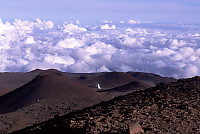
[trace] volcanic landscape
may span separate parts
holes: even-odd
[[[200,79],[198,76],[191,78],[178,80],[171,78],[163,77],[155,74],[139,72],[111,72],[89,73],[73,73],[63,72],[54,69],[44,70],[37,69],[30,72],[24,73],[14,73],[12,72],[0,73],[0,133],[32,133],[36,134],[57,133],[136,133],[200,133]],[[101,88],[97,88],[98,84]]]

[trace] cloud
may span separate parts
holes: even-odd
[[[100,28],[104,30],[112,29],[116,29],[116,26],[114,25],[110,26],[107,24],[103,25],[100,25]]]
[[[85,44],[80,40],[73,38],[67,38],[65,39],[60,41],[56,44],[59,49],[62,48],[71,48],[80,47]]]
[[[98,70],[97,68],[97,72],[110,72],[110,71],[107,67],[106,68],[104,64],[103,66],[101,66]]]
[[[130,20],[127,22],[130,24],[140,24],[141,22],[140,21]]]
[[[189,47],[184,47],[180,49],[179,53],[182,54],[183,58],[188,58],[190,56],[194,55],[194,51],[193,48]]]
[[[104,23],[113,23],[113,21],[105,20],[101,21]]]
[[[142,44],[139,42],[138,42],[136,38],[127,37],[123,40],[121,40],[122,45],[127,46],[132,48],[141,47],[142,47]]]
[[[118,24],[89,25],[85,26],[78,23],[65,23],[62,25],[57,26],[51,21],[42,21],[38,19],[31,21],[26,20],[24,21],[16,19],[14,22],[4,22],[0,20],[0,71],[30,71],[37,68],[45,69],[54,68],[64,71],[75,72],[91,72],[114,71],[138,71],[156,73],[164,76],[177,77],[175,78],[190,77],[200,74],[200,60],[199,35],[198,33],[200,29],[198,26],[190,25],[174,25],[170,24],[166,25],[155,24],[139,25],[137,26],[124,23]]]
[[[35,26],[36,26],[42,30],[45,29],[50,29],[54,27],[54,23],[51,21],[42,21],[38,19],[36,19],[35,22]]]
[[[36,43],[33,37],[34,36],[28,36],[25,41],[26,44],[32,44]]]
[[[116,49],[115,47],[109,44],[103,43],[105,42],[97,41],[96,43],[92,45],[85,48],[85,51],[89,53],[90,55],[101,54],[111,53],[115,53]]]
[[[84,31],[82,32],[87,31],[87,29],[82,27],[77,26],[79,25],[74,25],[73,23],[69,23],[69,24],[66,22],[65,22],[62,28],[63,32],[68,33],[75,31]]]
[[[56,54],[57,55],[53,55],[47,54],[46,56],[45,54],[44,61],[45,62],[53,64],[60,64],[65,66],[63,67],[66,67],[75,63],[74,59],[68,56],[59,56]]]
[[[129,20],[128,23],[131,24],[137,24],[148,23],[152,23],[152,21],[139,21],[133,20]],[[120,20],[120,22],[121,22],[121,21]]]
[[[158,50],[154,53],[160,56],[170,56],[172,54],[176,53],[176,52],[168,48],[164,48],[163,50]]]
[[[190,64],[184,67],[185,74],[185,77],[192,77],[198,74],[199,74],[199,70],[197,66],[192,64]]]
[[[85,72],[86,73],[95,72],[96,70],[95,69],[84,62],[83,61],[79,61],[69,67],[69,71],[71,72],[78,73]]]
[[[172,39],[174,40],[170,39],[169,41],[170,45],[170,48],[175,49],[180,48],[178,47],[182,47],[186,45],[186,42],[182,40]]]

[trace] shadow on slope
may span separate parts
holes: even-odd
[[[96,84],[99,83],[102,89],[107,89],[114,88],[120,86],[125,85],[134,81],[139,81],[139,80],[123,72],[105,72],[107,73],[103,73],[99,75],[93,76],[95,75],[90,76],[92,75],[86,75],[86,74],[79,76],[81,77],[74,78],[76,81],[89,87],[91,87],[96,88]]]

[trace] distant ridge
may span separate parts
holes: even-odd
[[[95,87],[96,84],[99,83],[102,89],[107,89],[114,88],[120,86],[125,85],[134,81],[141,81],[135,78],[130,75],[123,72],[106,72],[104,73],[96,76],[84,75],[83,75],[75,79],[78,82],[90,87]]]
[[[130,83],[128,83],[128,84],[117,87],[111,89],[103,90],[98,90],[98,92],[123,92],[132,91],[143,90],[151,87],[151,85],[149,85],[141,81],[134,81]]]
[[[175,78],[169,77],[163,77],[159,75],[151,73],[139,72],[128,72],[126,73],[140,80],[147,81],[149,81],[155,84],[162,83],[172,82],[176,82],[177,80]]]
[[[85,85],[86,86],[95,88],[95,86],[98,82],[102,88],[102,90],[112,89],[112,91],[116,91],[120,89],[119,88],[128,86],[130,90],[130,86],[133,90],[133,87],[144,89],[146,88],[153,87],[157,84],[160,83],[172,82],[176,82],[176,79],[173,78],[163,77],[162,76],[150,73],[136,72],[103,72],[96,75],[86,74],[79,74],[78,77],[74,77],[73,79],[80,83]],[[115,88],[117,89],[114,89]]]
[[[151,85],[151,87],[156,86],[154,85],[158,83],[169,82],[174,82],[177,80],[173,78],[164,77],[154,74],[150,73],[138,72],[126,72],[128,73],[120,72],[111,72],[91,73],[76,73],[62,72],[62,74],[88,87],[96,88],[94,87],[98,82],[102,88],[105,89],[109,89],[128,84],[136,79],[145,83],[148,85]],[[1,96],[15,89],[20,87],[25,84],[29,82],[33,79],[38,75],[42,73],[47,71],[54,72],[59,71],[55,69],[41,70],[43,69],[36,69],[29,72],[4,72],[0,73],[0,96]]]
[[[39,73],[39,74],[45,71],[45,70],[40,69],[37,69],[33,70],[29,72],[26,73]],[[47,70],[46,69],[46,71],[47,71]]]
[[[4,113],[14,111],[25,106],[27,106],[37,102],[39,100],[57,100],[66,98],[71,97],[81,97],[88,96],[94,94],[95,91],[78,83],[63,75],[61,71],[55,70],[48,70],[41,73],[37,76],[31,81],[15,90],[0,97],[0,113]]]

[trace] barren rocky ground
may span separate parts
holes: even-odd
[[[0,114],[0,133],[8,133],[24,128],[28,126],[32,126],[33,124],[38,123],[45,121],[46,121],[52,118],[56,115],[60,115],[61,116],[74,111],[80,110],[86,107],[93,106],[93,105],[101,102],[102,101],[107,101],[111,99],[115,96],[121,95],[121,93],[108,93],[96,93],[95,95],[90,97],[84,98],[77,98],[77,97],[65,99],[57,101],[40,101],[30,106],[19,109],[17,111],[5,114]]]
[[[36,133],[38,134],[58,132],[61,133],[94,133],[129,133],[132,127],[132,124],[136,124],[136,126],[141,127],[141,131],[148,133],[200,133],[200,77],[195,77],[188,79],[182,79],[177,82],[170,83],[166,84],[160,84],[155,87],[147,89],[148,90],[134,92],[124,96],[117,97],[113,99],[106,102],[102,102],[94,106],[86,108],[82,110],[70,113],[63,116],[57,116],[50,120],[21,130],[13,133]]]
[[[61,72],[54,69],[49,70],[36,70],[26,73],[2,73],[0,76],[1,80],[0,82],[0,86],[7,88],[6,90],[7,94],[0,97],[1,110],[0,119],[0,133],[8,133],[25,128],[34,124],[49,120],[55,116],[63,116],[72,112],[83,109],[83,108],[90,107],[103,101],[107,101],[117,96],[125,95],[139,89],[144,89],[150,87],[154,85],[158,82],[173,81],[177,81],[172,78],[166,78],[156,75],[152,74],[140,73],[140,80],[132,76],[127,73],[120,72],[102,73],[93,73],[77,74]],[[92,88],[97,93],[89,92],[92,90],[87,88],[95,87],[96,83],[100,83],[102,88],[98,93],[96,89]],[[88,92],[89,94],[85,96],[83,90]],[[16,87],[17,89],[13,90],[8,87]],[[26,84],[18,88],[17,88],[20,84]],[[10,81],[14,81],[13,85],[8,85],[13,83]]]

